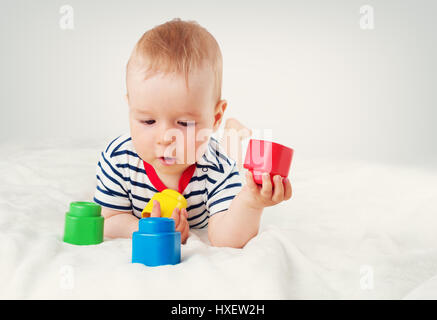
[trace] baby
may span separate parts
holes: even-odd
[[[94,201],[102,206],[102,214],[105,219],[105,237],[131,237],[133,232],[138,230],[138,222],[142,211],[154,194],[168,188],[178,191],[184,196],[188,204],[187,209],[175,209],[172,214],[177,230],[181,232],[181,241],[185,244],[190,228],[207,228],[209,240],[213,246],[223,246],[241,248],[258,233],[261,216],[263,209],[289,199],[292,193],[291,185],[288,179],[275,175],[272,186],[269,174],[264,174],[262,186],[256,185],[250,172],[246,174],[246,183],[243,187],[237,164],[212,135],[219,129],[228,103],[221,98],[222,70],[222,56],[218,43],[208,31],[195,22],[175,19],[147,31],[136,44],[128,62],[126,72],[127,93],[126,97],[129,109],[130,134],[121,135],[108,144],[101,154],[97,169],[97,184]],[[154,201],[151,217],[161,217],[159,202]]]

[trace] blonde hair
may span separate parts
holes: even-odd
[[[146,31],[136,44],[127,64],[126,71],[126,79],[129,72],[135,68],[141,72],[145,71],[145,80],[160,71],[166,74],[175,72],[184,75],[187,89],[188,89],[189,74],[191,70],[204,67],[206,62],[212,70],[215,77],[215,85],[214,94],[218,102],[221,98],[222,74],[222,56],[219,45],[213,36],[204,28],[195,21],[182,21],[179,17]],[[147,67],[146,71],[143,67]]]

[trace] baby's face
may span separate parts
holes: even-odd
[[[214,81],[212,71],[200,69],[191,73],[189,79],[189,90],[187,90],[184,75],[166,74],[159,73],[144,81],[142,73],[130,72],[127,79],[129,91],[128,95],[130,131],[134,146],[139,156],[154,167],[156,171],[165,174],[179,174],[202,156],[211,133],[216,130],[220,122],[222,113],[226,107],[226,103],[223,99],[217,106],[213,98]]]

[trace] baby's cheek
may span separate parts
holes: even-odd
[[[192,155],[195,154],[195,136],[194,131],[190,131],[186,130],[187,131],[182,131],[183,134],[179,137],[180,138],[179,140],[177,136],[177,146],[176,150],[177,152],[180,150],[184,152],[183,157],[179,157],[184,159],[184,163],[193,163],[194,159]]]
[[[196,154],[195,152],[196,161],[199,161],[205,153],[207,147],[207,143],[196,143]]]
[[[141,157],[143,159],[147,161],[153,153],[152,145],[153,137],[149,134],[146,132],[139,130],[136,131],[131,129],[131,138],[136,150]]]
[[[185,163],[194,163],[196,160],[195,156],[196,154],[196,146],[195,142],[186,140],[185,145],[184,143],[185,159]]]

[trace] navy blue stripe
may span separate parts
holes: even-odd
[[[198,229],[202,229],[208,226],[208,220],[205,225],[201,227],[197,228]]]
[[[235,171],[233,172],[227,176],[225,180],[224,180],[212,190],[208,196],[208,199],[210,199],[210,197],[214,194],[216,190],[220,187],[226,182],[233,176],[235,175],[239,175],[239,172],[237,171]]]
[[[132,185],[148,189],[154,192],[158,192],[155,188],[147,184],[142,183],[131,179],[129,175],[129,177],[124,177],[114,169],[113,168],[108,161],[104,158],[105,160],[114,172],[115,173],[125,181],[129,181]],[[128,167],[131,169],[133,169],[138,172],[146,174],[146,170],[138,168],[131,166],[128,164],[119,164],[121,165],[117,165],[117,167]],[[99,163],[99,165],[103,171],[105,171],[104,170]],[[106,176],[111,179],[109,175]],[[115,182],[115,181],[116,180],[112,181]]]
[[[115,152],[125,143],[126,143],[126,142],[131,140],[131,137],[128,138],[123,141],[116,147],[114,149],[111,154],[111,157],[113,157]]]
[[[142,213],[143,209],[141,209],[137,207],[132,204],[132,206],[133,208],[141,213]]]
[[[116,141],[119,137],[120,139],[121,135],[119,136],[110,142],[110,143],[107,147],[105,151],[106,154],[108,151],[108,150],[115,140]]]
[[[210,139],[217,144],[219,144],[218,140],[211,136]]]
[[[121,193],[113,190],[112,189],[107,187],[104,183],[103,181],[97,173],[96,177],[106,189],[109,193],[110,192],[113,197],[114,193],[116,195],[124,197],[128,197],[128,195],[126,194]],[[130,193],[130,190],[128,190],[128,193]]]
[[[100,161],[98,164],[98,165],[100,168],[102,173],[111,181],[115,184],[117,184],[121,189],[127,193],[127,190],[121,185],[119,181],[116,180],[107,173],[106,172],[101,165]]]
[[[140,158],[136,153],[128,150],[124,150],[120,151],[111,153],[111,157],[113,157],[126,154],[139,158]]]
[[[198,195],[202,195],[202,194],[206,193],[207,190],[205,189],[201,190],[199,190],[193,191],[186,195],[184,195],[184,198],[187,199],[191,197],[192,196]]]
[[[210,197],[212,197],[217,194],[217,193],[227,189],[230,189],[236,187],[242,187],[242,184],[240,183],[232,183],[234,184],[230,184],[226,186],[226,187],[211,194]]]
[[[236,197],[234,196],[236,195],[232,195],[232,196],[225,197],[217,200],[210,204],[209,207],[209,208],[213,207],[213,206],[225,201],[231,200]]]
[[[215,184],[216,182],[217,181],[211,178],[210,179],[208,175],[202,175],[204,176],[196,177],[198,176],[193,176],[190,181],[190,182],[197,181],[201,181],[207,179],[210,183]]]
[[[207,210],[206,208],[203,212],[192,217],[190,217],[186,220],[190,221],[194,220],[202,216]]]
[[[97,185],[97,190],[98,190],[103,193],[110,196],[114,196],[115,195],[129,199],[129,197],[128,196],[114,191],[109,189],[108,190],[104,190],[98,186]],[[100,177],[98,177],[98,178],[101,182]],[[102,183],[101,181],[102,185],[104,185],[103,182]],[[107,188],[106,186],[103,187]]]
[[[203,158],[204,160],[212,165],[212,166],[217,167],[217,165],[211,161],[207,159],[206,155],[204,153]]]
[[[99,161],[98,165],[100,168],[103,174],[111,181],[116,184],[120,186],[123,191],[125,191],[126,195],[128,193],[126,189],[116,180],[112,177],[108,175],[104,169],[102,167],[100,161]]]
[[[110,162],[106,159],[102,151],[101,155],[103,159],[111,169],[114,173],[122,179],[126,181],[128,179],[126,178],[119,172],[114,168],[113,167]]]
[[[137,200],[142,201],[143,201],[147,203],[150,201],[150,198],[145,198],[137,195],[131,194],[133,196],[131,197]]]
[[[204,154],[203,157],[204,160],[209,163],[215,168],[218,170],[222,169],[222,164],[218,161],[219,166],[220,164],[220,169],[217,165],[217,164],[207,159],[206,154]]]
[[[206,221],[209,217],[207,214],[206,217],[200,222],[193,225],[190,225],[191,228],[192,226],[192,228],[197,226],[201,224]]]
[[[97,190],[98,190],[103,193],[110,196],[113,196],[113,193],[110,192],[102,189],[98,186],[97,185]],[[100,180],[100,179],[98,176],[97,178]]]
[[[152,186],[144,183],[138,182],[134,180],[132,180],[130,176],[128,177],[122,177],[124,181],[128,181],[132,185],[148,189],[154,192],[158,192],[158,190]],[[119,184],[123,189],[124,191],[124,188],[114,179],[107,174],[101,166],[99,161],[99,166],[100,166],[103,172],[109,179],[115,183]],[[143,171],[145,172],[144,169]]]
[[[229,166],[230,164],[231,166],[231,164],[228,158],[222,154],[217,150],[213,149],[211,145],[209,145],[209,147],[212,153],[216,155],[217,157],[221,158],[227,162]]]
[[[136,167],[129,164],[117,164],[116,166],[120,168],[127,168],[134,171],[142,173],[147,174],[145,170],[141,168]]]
[[[215,167],[207,165],[203,165],[197,164],[197,167],[200,168],[206,168],[210,169],[219,173],[224,173],[224,170],[222,164],[218,164],[220,165],[220,167],[219,169],[216,165]]]
[[[114,209],[123,210],[131,210],[132,208],[131,206],[127,207],[123,206],[119,206],[106,203],[99,200],[95,197],[94,197],[93,201],[96,203],[101,205],[107,207]]]
[[[132,180],[129,177],[129,180],[132,185],[137,186],[148,189],[154,192],[158,192],[158,190],[157,190],[153,187],[147,184],[142,183]]]
[[[186,211],[187,209],[187,212],[194,209],[198,208],[205,204],[203,201],[202,202],[188,207],[187,207]]]

